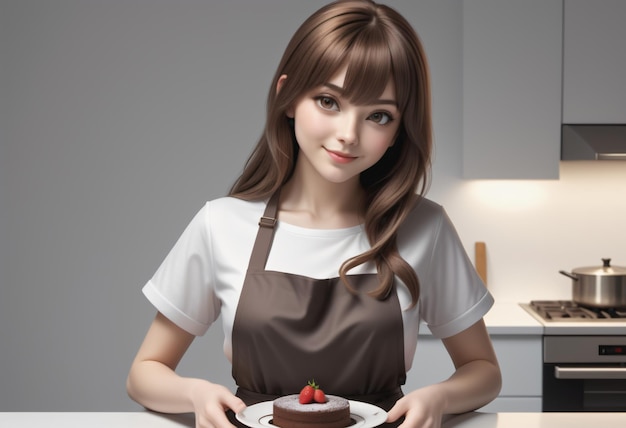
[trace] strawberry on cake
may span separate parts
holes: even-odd
[[[313,428],[317,427],[332,428],[343,428],[351,425],[350,410],[349,402],[345,398],[325,394],[314,381],[303,388],[300,394],[287,395],[274,400],[273,405],[273,424],[281,428]]]

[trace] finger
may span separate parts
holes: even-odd
[[[387,422],[394,422],[397,420],[406,413],[406,409],[405,409],[403,400],[401,399],[395,403],[395,405],[388,411],[387,416]]]
[[[419,427],[424,427],[423,422],[424,422],[421,418],[411,417],[405,417],[401,424],[399,424],[397,428]]]
[[[209,422],[208,427],[223,428],[237,428],[230,421],[226,415],[226,413],[218,410],[218,411],[211,413],[211,419]]]
[[[234,395],[229,395],[231,396],[227,396],[224,400],[224,404],[227,408],[231,409],[234,413],[238,413],[242,411],[246,408],[246,404],[238,397]]]

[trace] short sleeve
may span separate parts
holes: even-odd
[[[427,276],[428,286],[424,288],[424,292],[420,300],[420,305],[422,317],[435,337],[442,338],[449,337],[461,332],[481,319],[489,310],[495,301],[478,275],[462,244],[457,232],[446,212],[442,209],[433,247]]]
[[[208,234],[208,207],[206,204],[194,217],[185,229],[154,275],[143,288],[143,293],[156,309],[181,328],[194,335],[203,335],[219,314],[219,301],[215,295],[212,274],[210,240]]]

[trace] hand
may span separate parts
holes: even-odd
[[[414,391],[399,399],[388,413],[387,422],[394,422],[404,415],[405,418],[402,424],[397,428],[441,428],[443,411],[445,407],[445,397],[440,389],[435,385],[431,385]]]
[[[227,388],[221,385],[202,380],[198,380],[192,389],[192,401],[194,409],[196,421],[196,428],[235,428],[228,419],[225,412],[229,409],[236,413],[245,409],[246,405],[241,399],[237,397]]]

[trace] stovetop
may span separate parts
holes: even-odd
[[[600,308],[586,307],[578,304],[572,301],[560,300],[534,300],[526,307],[540,317],[543,321],[550,322],[570,322],[574,323],[613,322],[626,322],[626,310],[617,308]]]

